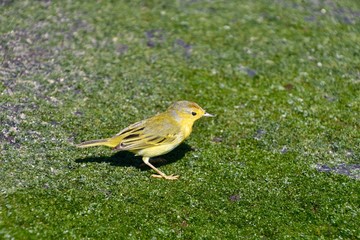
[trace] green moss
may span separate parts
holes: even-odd
[[[263,0],[234,2],[212,1],[121,1],[117,2],[5,1],[0,9],[0,93],[0,155],[0,239],[43,239],[56,238],[79,239],[113,238],[142,239],[154,238],[163,239],[236,239],[335,238],[358,239],[360,177],[359,173],[360,155],[359,114],[360,110],[359,59],[360,5],[354,0],[334,4],[327,1],[275,1],[271,4]],[[76,149],[73,144],[86,140],[111,136],[130,124],[164,110],[171,102],[182,99],[194,100],[217,118],[199,120],[186,143],[156,162],[162,171],[181,175],[179,181],[171,182],[150,178],[151,171],[141,165],[141,159],[129,153],[115,153],[105,148]]]

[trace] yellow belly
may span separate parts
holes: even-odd
[[[192,125],[186,124],[184,124],[182,129],[181,130],[181,134],[178,135],[176,140],[173,142],[169,144],[162,144],[157,146],[144,148],[145,149],[135,150],[131,152],[135,153],[138,156],[149,157],[153,157],[163,155],[169,152],[175,148],[187,138],[190,134],[192,130]]]
[[[180,143],[175,144],[173,143],[174,144],[169,144],[157,146],[147,148],[136,151],[134,151],[135,154],[139,156],[149,157],[153,157],[163,155],[169,152],[178,146]]]

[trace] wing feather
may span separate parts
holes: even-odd
[[[122,137],[120,143],[113,149],[122,150],[136,151],[147,148],[161,145],[174,143],[179,137],[180,132],[180,128],[173,121],[165,119],[161,119],[161,121],[157,121],[156,116],[154,118],[148,119],[131,125],[120,132],[115,136],[117,138]]]

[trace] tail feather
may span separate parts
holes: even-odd
[[[95,146],[101,146],[116,147],[118,144],[116,142],[112,141],[114,139],[110,138],[106,138],[108,139],[104,139],[94,140],[86,141],[76,145],[77,147],[82,148],[90,147]]]

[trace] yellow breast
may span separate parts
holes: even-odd
[[[182,128],[183,140],[184,140],[191,134],[192,130],[192,123],[191,125],[189,124],[186,125],[186,124],[182,126]]]

